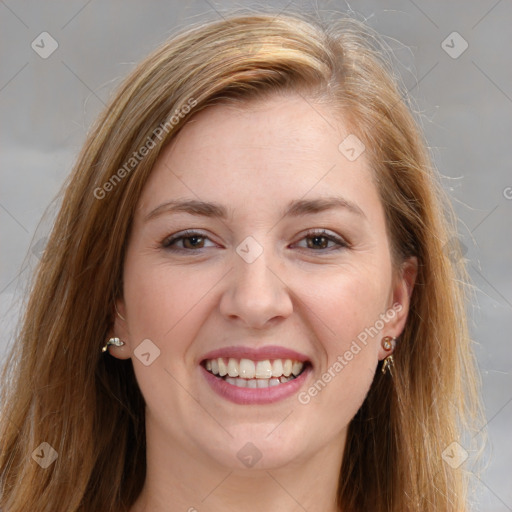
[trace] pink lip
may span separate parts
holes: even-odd
[[[238,346],[231,346],[209,352],[202,357],[201,362],[207,359],[226,358],[233,358],[237,359],[246,358],[255,361],[259,361],[269,359],[290,359],[302,362],[308,361],[308,357],[300,353],[293,350],[278,346],[269,346],[258,348]]]
[[[242,388],[231,384],[207,371],[203,366],[199,366],[201,371],[209,385],[217,394],[226,399],[237,404],[247,405],[254,404],[268,404],[282,400],[296,393],[305,382],[312,370],[311,365],[307,365],[303,372],[297,377],[291,381],[267,388]],[[212,358],[219,357],[223,357],[214,355]]]

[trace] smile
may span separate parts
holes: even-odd
[[[299,376],[307,363],[300,361],[289,359],[280,359],[255,361],[250,359],[224,358],[221,357],[217,358],[204,360],[204,368],[211,374],[223,379],[226,382],[231,385],[243,388],[264,388],[276,386],[289,382]]]
[[[198,361],[200,371],[207,384],[214,393],[224,399],[239,405],[268,404],[283,400],[298,393],[305,384],[313,369],[312,363],[306,355],[284,347],[274,346],[269,346],[257,348],[244,346],[233,346],[215,350],[205,355]]]

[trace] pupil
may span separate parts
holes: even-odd
[[[318,245],[313,245],[319,243],[320,243],[321,248],[325,248],[327,240],[326,237],[322,236],[314,236],[309,239],[312,241],[312,242],[307,245],[311,248],[318,247]]]
[[[192,246],[192,248],[196,247],[199,245],[198,241],[203,239],[201,238],[203,237],[193,236],[191,237],[189,237],[185,238],[185,246],[190,245],[188,246]]]

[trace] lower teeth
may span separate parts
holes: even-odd
[[[277,386],[277,385],[288,382],[296,378],[291,374],[289,377],[281,376],[280,378],[262,379],[251,379],[235,378],[227,376],[221,378],[230,384],[238,387],[257,388],[264,388]]]

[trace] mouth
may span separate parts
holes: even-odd
[[[302,375],[312,364],[307,361],[301,361],[293,359],[282,359],[278,358],[274,359],[256,360],[246,358],[222,357],[206,359],[201,362],[201,365],[208,373],[232,386],[241,388],[260,389],[279,386],[288,383]]]
[[[237,404],[247,405],[254,404],[267,404],[283,400],[298,392],[305,384],[312,371],[313,366],[311,361],[306,355],[283,346],[271,345],[260,347],[236,345],[211,351],[204,355],[198,362],[201,373],[212,391],[222,398]]]

